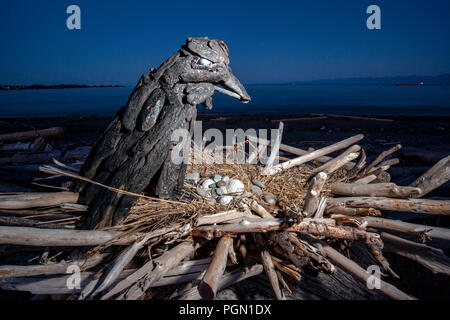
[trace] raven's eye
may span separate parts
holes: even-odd
[[[211,61],[207,59],[200,57],[198,57],[193,60],[191,65],[193,69],[202,70],[210,70],[213,68],[215,64]]]
[[[202,58],[200,60],[199,58],[198,64],[199,64],[206,67],[211,67],[213,63],[210,61],[206,59]]]

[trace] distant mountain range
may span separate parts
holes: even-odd
[[[408,76],[386,77],[379,77],[375,78],[371,77],[357,78],[326,79],[322,80],[288,82],[275,84],[276,85],[325,85],[329,84],[338,85],[386,85],[409,84],[418,84],[422,83],[425,85],[450,85],[450,73],[437,76],[424,76],[414,75]]]

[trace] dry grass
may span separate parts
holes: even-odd
[[[297,212],[301,212],[308,187],[308,181],[311,177],[312,166],[306,165],[295,167],[273,176],[263,176],[259,174],[262,166],[246,164],[210,164],[206,165],[189,165],[187,172],[197,170],[202,177],[209,177],[218,173],[227,175],[232,179],[238,179],[244,183],[246,193],[242,196],[249,196],[252,184],[252,179],[256,178],[265,184],[264,192],[273,194],[277,197],[278,205],[267,204],[261,196],[253,194],[250,196],[255,199],[270,212],[280,209],[288,208]],[[228,205],[214,203],[202,198],[195,193],[195,188],[185,182],[184,191],[195,198],[191,201],[182,201],[169,203],[154,201],[141,197],[132,208],[128,217],[123,223],[110,229],[132,232],[149,232],[173,223],[194,223],[197,217],[222,211],[239,208],[241,197],[235,196],[233,201]],[[335,183],[346,179],[345,171],[339,170],[329,178],[324,188],[323,195],[326,196],[330,195],[330,186]]]

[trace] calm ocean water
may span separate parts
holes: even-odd
[[[245,105],[229,97],[216,92],[213,98],[214,107],[211,112],[237,114],[267,114],[274,113],[293,114],[326,113],[370,115],[450,115],[450,86],[426,86],[420,87],[372,86],[316,85],[290,86],[248,85],[247,89],[252,98],[251,102]],[[119,88],[100,88],[45,90],[0,91],[0,117],[37,117],[78,115],[113,115],[126,101],[133,88],[128,86]],[[200,106],[200,112],[206,111]]]

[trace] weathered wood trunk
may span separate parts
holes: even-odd
[[[196,110],[194,106],[182,104],[172,91],[159,89],[155,82],[138,85],[132,94],[125,110],[121,110],[99,141],[80,172],[81,175],[100,183],[116,188],[136,193],[142,193],[151,186],[154,190],[147,190],[157,195],[166,198],[170,196],[168,190],[172,191],[177,183],[182,187],[185,167],[181,164],[175,164],[170,161],[170,154],[174,145],[170,138],[175,129],[189,129],[196,117]],[[117,224],[126,217],[131,207],[137,199],[135,196],[119,194],[92,184],[80,183],[78,189],[84,202],[90,206],[90,210],[84,226],[89,229]],[[136,122],[146,122],[144,118],[138,119],[141,109],[135,105],[139,104],[144,110],[157,107],[157,101],[153,106],[147,105],[153,100],[155,95],[167,96],[169,104],[164,105],[159,115],[158,121],[150,130],[143,130]],[[152,180],[156,175],[159,179],[151,185]],[[135,115],[130,115],[129,109],[134,109]],[[135,117],[135,121],[128,120]]]

